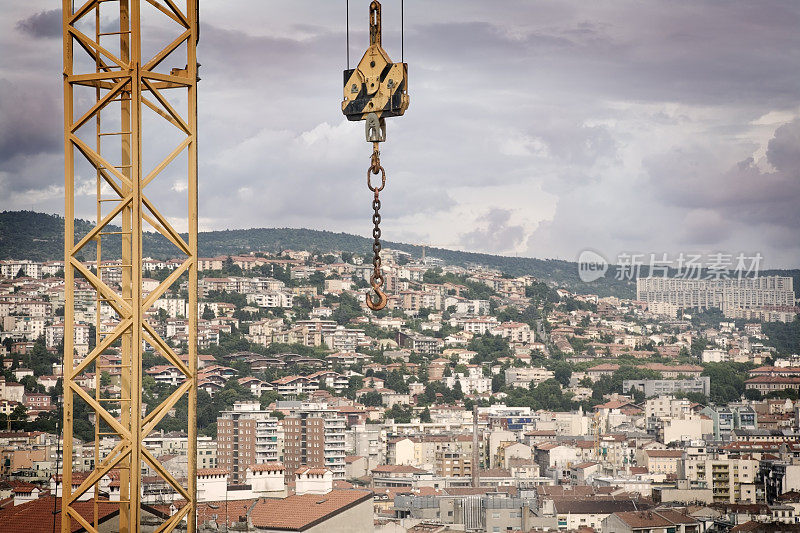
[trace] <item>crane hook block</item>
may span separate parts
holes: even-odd
[[[351,121],[366,120],[369,113],[375,113],[378,118],[390,117],[403,115],[409,104],[409,96],[407,92],[407,63],[393,63],[381,45],[381,4],[377,1],[372,1],[369,8],[370,16],[370,45],[356,68],[344,71],[344,98],[342,102],[342,113]]]

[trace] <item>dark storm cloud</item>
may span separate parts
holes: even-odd
[[[619,250],[657,252],[694,245],[751,249],[764,246],[777,261],[796,265],[800,260],[797,226],[798,117],[800,85],[796,67],[800,40],[800,5],[794,2],[734,0],[725,3],[682,0],[668,3],[636,0],[603,3],[460,0],[456,2],[406,2],[405,59],[409,64],[411,106],[405,118],[391,121],[381,156],[390,178],[383,201],[387,238],[461,246],[477,250],[574,259],[584,246],[612,255]],[[207,0],[201,3],[199,114],[200,134],[200,210],[202,227],[304,226],[368,234],[371,210],[363,178],[369,153],[361,123],[346,123],[340,112],[341,74],[345,62],[343,6],[315,0],[306,3],[254,2],[234,8],[230,2]],[[0,26],[0,169],[0,183],[12,195],[0,199],[0,208],[61,209],[61,138],[60,15],[42,0],[13,4]],[[168,215],[181,218],[181,169],[168,169],[153,185],[164,189],[161,200]],[[351,64],[356,64],[366,45],[366,10],[351,6]],[[399,60],[400,35],[394,3],[385,3],[384,44],[392,59]],[[169,20],[159,16],[160,25],[144,39],[148,52],[169,41]],[[147,134],[170,150],[163,129]]]
[[[41,155],[53,154],[61,149],[61,140],[60,127],[62,114],[53,95],[44,91],[38,86],[32,89],[4,79],[0,79],[0,143],[0,171],[8,173],[17,178],[9,179],[3,184],[12,191],[44,187],[52,182],[53,175],[31,175],[25,170],[32,164],[31,159]]]
[[[800,120],[796,120],[792,122],[781,126],[776,131],[774,136],[768,143],[767,157],[769,161],[777,171],[788,174],[789,179],[796,182],[800,181]]]
[[[776,128],[774,135],[767,145],[766,161],[772,168],[764,169],[750,156],[727,168],[718,168],[726,162],[720,162],[710,147],[695,147],[691,149],[678,149],[652,158],[646,163],[650,176],[650,185],[667,201],[674,205],[709,211],[714,210],[724,219],[755,224],[773,224],[787,227],[800,224],[800,185],[800,118]]]
[[[511,90],[535,91],[558,89],[593,98],[608,96],[655,101],[667,100],[700,103],[750,102],[767,97],[778,99],[785,105],[796,101],[800,82],[790,69],[775,68],[784,62],[775,57],[773,46],[764,46],[765,40],[788,49],[797,48],[800,17],[796,9],[789,6],[766,9],[748,2],[710,3],[632,4],[620,2],[587,8],[584,16],[601,16],[606,22],[593,24],[565,19],[551,25],[541,19],[536,9],[516,10],[514,18],[503,22],[476,22],[421,25],[416,30],[417,46],[427,51],[434,61],[449,61],[456,50],[458,57],[469,57],[458,71],[470,70],[481,75],[492,74],[500,77],[486,76],[486,80]]]
[[[61,28],[62,22],[61,9],[53,9],[55,10],[42,11],[26,18],[18,21],[16,25],[16,29],[37,38],[44,38],[48,39],[61,38]]]

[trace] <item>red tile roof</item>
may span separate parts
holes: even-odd
[[[33,490],[39,488],[32,484],[22,481],[18,481],[12,480],[8,483],[10,483],[12,487],[15,494],[32,494]]]
[[[650,457],[657,458],[679,458],[683,457],[684,450],[665,450],[653,449],[651,450],[645,450],[645,454]]]
[[[206,469],[197,469],[197,476],[202,476],[223,475],[228,475],[229,473],[227,469],[221,468],[210,468]]]
[[[46,496],[25,503],[0,510],[0,529],[17,533],[52,533],[53,530],[60,531],[61,517],[61,498],[55,498],[51,496]],[[118,513],[119,504],[100,499],[98,503],[98,514],[100,522],[104,522]],[[73,507],[82,517],[91,523],[94,519],[93,511],[94,505],[93,501],[76,502]],[[71,531],[76,532],[84,529],[73,519]],[[59,510],[54,516],[53,512],[54,508]]]
[[[296,531],[303,531],[363,502],[372,500],[372,492],[368,491],[344,489],[337,489],[323,495],[313,494],[293,495],[283,499],[260,499],[253,508],[250,515],[253,526],[264,529],[272,529]]]
[[[412,466],[406,465],[379,465],[371,470],[374,473],[423,473],[427,471],[425,471]]]
[[[678,524],[699,524],[697,520],[680,512],[666,509],[661,509],[657,511],[641,511],[619,512],[613,514],[632,528],[651,528],[666,527]]]
[[[277,471],[281,472],[285,471],[285,467],[282,463],[274,462],[252,465],[248,467],[251,471],[256,472],[264,472],[262,471],[273,472]]]

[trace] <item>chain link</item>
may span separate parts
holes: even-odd
[[[373,272],[370,278],[370,282],[374,295],[366,294],[366,302],[368,307],[373,310],[379,310],[384,308],[387,302],[387,295],[381,290],[385,280],[382,271],[382,265],[380,256],[381,248],[381,231],[380,227],[381,217],[380,212],[381,202],[379,196],[380,191],[385,187],[386,179],[385,171],[380,163],[379,142],[373,142],[373,150],[370,165],[367,171],[367,186],[375,195],[372,203],[373,211]],[[370,176],[380,174],[380,185],[373,186]]]

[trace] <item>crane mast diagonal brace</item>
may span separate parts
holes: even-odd
[[[63,391],[63,474],[61,480],[61,533],[68,533],[80,527],[89,532],[98,532],[101,481],[115,475],[120,487],[118,499],[102,501],[103,506],[118,504],[116,531],[132,533],[141,531],[142,469],[147,465],[185,504],[157,528],[164,533],[180,527],[191,533],[196,529],[197,286],[197,82],[198,0],[62,0],[65,191],[65,276]],[[177,480],[143,445],[143,440],[184,397],[188,404],[187,480]],[[181,279],[187,281],[187,351],[180,357],[149,322],[147,314],[155,301]],[[143,268],[142,245],[145,223],[175,246],[182,263],[148,295],[142,287]],[[170,179],[185,175],[188,239],[180,234],[144,192],[170,164]],[[183,383],[157,405],[143,405],[142,358],[145,343],[183,374]],[[181,141],[151,169],[143,168],[143,137],[153,138],[141,116],[151,110],[180,132]],[[76,283],[95,292],[96,345],[84,356],[75,355]],[[79,478],[73,470],[76,402],[83,402],[94,417],[94,461],[89,472]],[[177,36],[151,57],[142,57],[142,6],[167,16]],[[90,164],[96,181],[96,224],[84,235],[76,235],[76,195],[84,194],[86,174],[75,169],[78,162]],[[102,368],[114,368],[119,378],[119,393],[101,383]],[[118,363],[111,364],[102,356],[111,346],[119,346]],[[116,246],[121,261],[114,263],[102,257],[110,246]],[[182,92],[182,105],[173,106],[163,93]],[[93,394],[83,388],[88,370],[95,373]],[[78,504],[88,498],[94,502],[93,518]],[[107,276],[110,268],[119,270],[119,280],[112,283]],[[119,20],[119,31],[106,31],[108,21]],[[176,160],[187,161],[184,172],[174,168]],[[86,106],[87,87],[93,94],[93,105]],[[95,260],[87,262],[81,256],[90,254],[95,246]],[[85,52],[94,68],[86,67]],[[101,441],[111,442],[108,448],[101,448]]]

